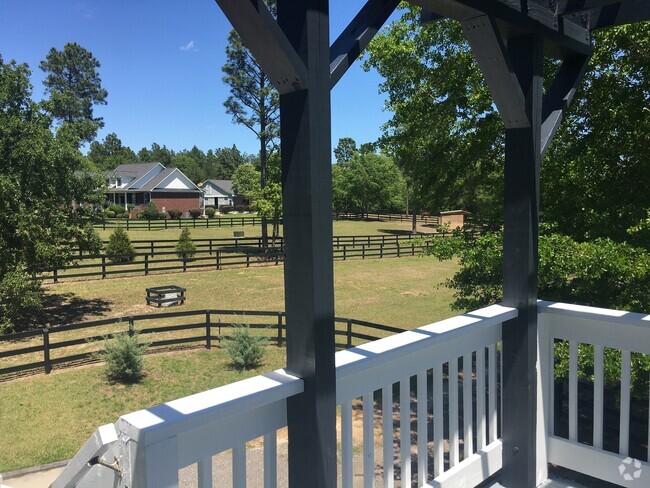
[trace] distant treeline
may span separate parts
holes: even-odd
[[[153,142],[150,148],[144,147],[136,153],[130,148],[124,145],[115,133],[109,133],[102,142],[96,141],[92,142],[86,158],[87,169],[93,171],[108,171],[122,164],[142,162],[159,162],[168,167],[174,167],[178,168],[191,179],[195,182],[203,181],[207,179],[231,179],[234,170],[241,164],[249,163],[256,164],[258,156],[241,152],[236,146],[212,149],[205,152],[195,146],[188,150],[176,151]]]

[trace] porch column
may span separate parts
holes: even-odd
[[[525,112],[530,126],[506,129],[504,217],[504,268],[503,305],[518,308],[519,316],[503,325],[502,365],[503,369],[503,415],[502,420],[503,458],[502,483],[505,487],[536,487],[537,363],[537,292],[539,177],[540,171],[543,62],[543,38],[534,35],[508,40],[507,49],[509,57],[525,98]]]
[[[285,302],[287,318],[287,371],[304,380],[304,393],[287,399],[289,442],[289,486],[293,488],[311,487],[332,488],[336,486],[336,401],[334,325],[333,260],[332,233],[330,80],[329,61],[329,9],[327,0],[277,0],[278,22],[289,42],[307,67],[308,75],[308,88],[280,95],[283,204],[283,215],[286,258],[284,271],[285,281]]]

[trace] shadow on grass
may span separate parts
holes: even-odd
[[[87,320],[92,317],[97,317],[110,310],[110,306],[112,301],[100,298],[86,299],[78,297],[75,293],[68,292],[66,293],[48,294],[44,296],[42,302],[43,308],[40,310],[26,310],[23,314],[21,321],[21,329],[24,330],[42,327],[46,325],[57,326],[81,322]]]

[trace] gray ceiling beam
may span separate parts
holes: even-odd
[[[262,0],[215,0],[237,32],[245,45],[251,52],[271,82],[281,95],[306,89],[308,80],[307,68],[289,42],[274,18]]]
[[[507,129],[529,127],[530,123],[525,110],[525,96],[514,70],[510,63],[507,51],[495,21],[490,17],[486,15],[474,18],[462,22],[463,34],[471,46],[474,55],[483,73],[491,94]]]
[[[330,51],[330,86],[333,88],[363,51],[381,28],[399,4],[399,0],[368,0],[364,6],[331,46]]]
[[[597,7],[575,13],[569,13],[562,18],[575,23],[585,22],[587,28],[591,30],[640,22],[650,20],[650,0],[623,0],[618,3]]]
[[[431,24],[443,19],[444,19],[444,16],[426,9],[421,9],[420,22],[423,25]]]
[[[557,0],[552,3],[547,0],[546,2],[549,8],[557,15],[563,15],[582,12],[608,5],[620,3],[622,0]],[[542,3],[540,0],[536,3]]]
[[[536,3],[523,0],[409,0],[414,4],[439,14],[459,21],[463,21],[483,15],[489,15],[508,24],[508,37],[518,37],[528,34],[533,33],[543,36],[545,40],[558,46],[565,54],[572,53],[587,55],[591,54],[591,36],[589,30],[569,19],[555,15],[548,7]]]
[[[564,60],[550,88],[544,97],[542,112],[541,143],[540,147],[541,157],[544,157],[574,97],[578,87],[583,78],[588,67],[590,56],[576,56]]]

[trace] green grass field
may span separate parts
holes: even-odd
[[[0,473],[68,458],[75,453],[97,426],[114,421],[122,414],[276,369],[284,365],[284,349],[269,345],[264,365],[255,371],[239,372],[230,368],[224,351],[218,348],[187,350],[146,356],[147,376],[141,384],[130,386],[113,385],[105,382],[100,364],[58,370],[49,375],[42,374],[0,383],[0,436],[4,441],[0,446]],[[438,286],[458,269],[455,262],[440,262],[431,258],[410,257],[335,263],[336,315],[411,329],[455,314],[450,310],[451,291]],[[85,319],[92,320],[104,316],[121,316],[158,311],[144,305],[144,287],[173,283],[187,288],[188,301],[183,309],[224,308],[268,310],[283,310],[283,271],[281,267],[239,269],[58,284],[46,287],[49,297],[82,303],[98,300],[108,302],[106,309]]]

